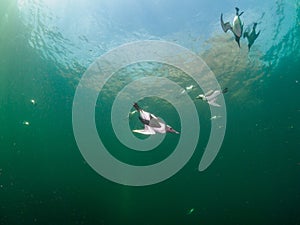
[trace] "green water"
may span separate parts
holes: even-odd
[[[12,1],[4,0],[0,5],[0,224],[198,224],[300,224],[300,74],[299,52],[300,22],[300,1],[283,1],[260,3],[269,10],[254,17],[260,20],[258,27],[262,32],[249,53],[244,39],[240,50],[229,33],[224,35],[220,28],[218,18],[211,23],[215,31],[206,36],[200,32],[206,27],[200,22],[205,20],[206,3],[203,3],[203,9],[192,6],[197,2],[191,1],[182,8],[180,2],[175,3],[180,18],[184,20],[189,9],[197,8],[197,13],[204,14],[204,18],[192,17],[189,26],[182,23],[164,29],[164,23],[154,26],[161,21],[157,18],[153,21],[141,20],[138,24],[146,30],[139,29],[134,33],[129,25],[117,27],[123,17],[114,19],[100,7],[97,13],[105,15],[97,21],[97,14],[86,14],[93,4],[103,4],[92,1],[76,2],[76,7],[83,7],[81,16],[71,3],[62,1],[56,12],[48,1]],[[230,89],[225,96],[227,112],[226,134],[220,152],[207,170],[199,173],[198,164],[207,143],[210,130],[210,115],[208,106],[202,102],[195,102],[201,126],[201,131],[196,151],[185,167],[169,179],[154,185],[138,187],[125,186],[108,180],[96,173],[84,159],[79,150],[73,133],[72,120],[72,104],[78,82],[90,64],[98,57],[111,49],[130,40],[161,39],[181,44],[201,56],[216,76],[221,86]],[[194,83],[190,78],[167,66],[148,63],[142,63],[119,72],[105,86],[97,101],[95,119],[98,131],[112,155],[125,162],[137,165],[146,165],[162,160],[172,153],[180,136],[168,134],[160,147],[152,152],[142,153],[127,149],[117,140],[110,123],[110,109],[117,92],[130,80],[140,76],[168,76],[184,87]],[[168,103],[160,99],[146,98],[139,102],[149,111],[168,119],[174,128],[180,130],[180,123],[175,109]],[[258,7],[259,1],[250,1],[243,7],[245,19],[250,20],[251,5]],[[234,2],[226,11],[215,2],[217,18],[222,11],[230,16],[233,12]],[[142,128],[136,114],[128,120],[132,128],[138,129]],[[83,31],[74,25],[63,28],[61,24],[79,20]],[[173,3],[168,1],[160,7],[158,2],[155,9],[167,10]],[[130,10],[124,8],[124,17],[134,11],[133,4],[130,0]],[[200,88],[189,93],[193,97],[200,93]],[[143,5],[136,8],[141,11],[146,10]],[[30,103],[31,98],[35,100],[36,104]],[[93,32],[92,26],[98,27]]]

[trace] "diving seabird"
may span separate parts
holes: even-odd
[[[221,107],[217,102],[216,104],[217,97],[221,94],[226,93],[228,90],[228,88],[226,88],[221,91],[222,90],[211,90],[205,94],[206,95],[201,94],[196,97],[198,99],[202,99],[203,101],[207,101],[208,103],[209,104],[217,107]]]
[[[250,34],[249,34],[248,30],[247,32],[245,31],[243,35],[244,39],[246,37],[248,40],[248,49],[250,52],[250,49],[254,42],[256,40],[260,33],[260,30],[257,34],[256,31],[256,29],[255,31],[257,24],[258,23],[254,23],[252,30]]]
[[[230,22],[228,22],[224,23],[223,18],[223,14],[221,14],[221,25],[224,32],[228,32],[226,31],[231,30],[233,33],[235,37],[236,43],[237,41],[239,48],[240,46],[240,37],[242,36],[243,30],[243,25],[241,21],[240,17],[244,12],[239,13],[239,8],[236,7],[236,14],[233,20],[233,25],[231,26]]]
[[[164,133],[169,132],[179,134],[179,133],[170,126],[166,124],[158,117],[150,113],[143,110],[139,107],[137,103],[134,103],[134,107],[140,114],[139,118],[140,120],[144,125],[144,129],[140,130],[133,130],[133,132],[139,133],[147,135],[153,135],[157,133]]]

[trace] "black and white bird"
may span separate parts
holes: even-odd
[[[240,47],[240,39],[242,35],[243,31],[243,25],[241,20],[240,17],[243,13],[244,12],[239,13],[239,8],[236,7],[236,14],[233,20],[233,24],[231,26],[230,22],[228,22],[224,23],[223,18],[223,14],[221,14],[221,19],[220,17],[221,23],[221,25],[224,32],[228,32],[226,31],[231,30],[235,37],[235,41],[237,42],[239,47]]]
[[[139,133],[147,135],[153,135],[157,133],[167,133],[167,132],[179,134],[179,132],[175,130],[170,126],[165,123],[161,118],[157,117],[154,115],[141,109],[137,103],[134,103],[133,107],[140,113],[139,119],[144,125],[144,129],[138,130],[133,130],[133,132]]]
[[[216,104],[217,97],[221,94],[225,93],[229,90],[226,88],[222,90],[211,90],[203,95],[204,94],[201,94],[196,97],[198,99],[202,99],[203,101],[207,101],[208,103],[209,104],[213,106],[220,107],[222,106],[217,103]]]

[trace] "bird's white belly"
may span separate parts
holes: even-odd
[[[236,36],[241,37],[242,33],[242,26],[240,18],[237,16],[235,16],[233,22],[233,28],[232,28],[235,35],[238,35]]]
[[[210,95],[206,97],[207,101],[211,101],[217,97],[217,96],[221,94],[221,91],[217,90],[215,91]]]
[[[162,126],[160,127],[152,127],[153,130],[158,133],[166,133],[166,125],[162,123],[158,123]]]

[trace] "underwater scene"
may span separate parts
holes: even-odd
[[[246,0],[242,1],[190,0],[183,1],[173,0],[1,0],[0,5],[0,224],[44,224],[158,225],[205,225],[216,224],[245,225],[249,224],[292,225],[300,224],[300,0]]]

